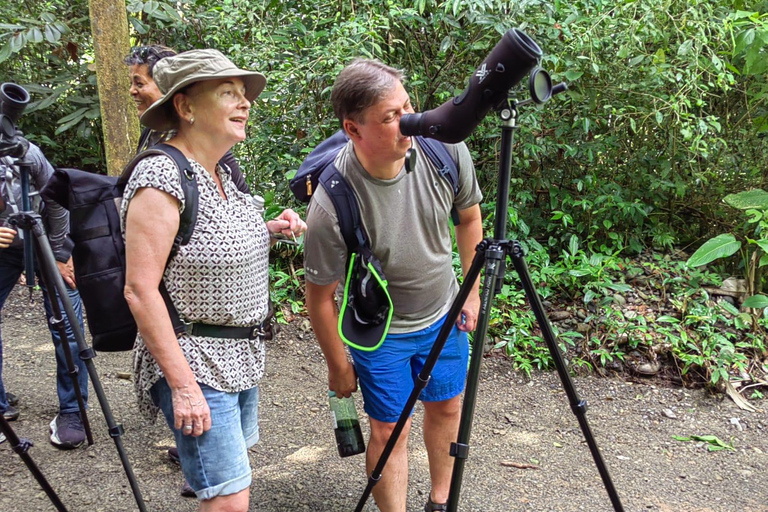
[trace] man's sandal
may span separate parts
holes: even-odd
[[[433,503],[431,499],[431,494],[424,508],[424,512],[447,511],[447,503],[437,504],[438,503]]]

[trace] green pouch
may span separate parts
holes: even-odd
[[[388,332],[393,312],[392,301],[387,288],[388,284],[379,261],[368,248],[363,247],[350,255],[343,299],[339,316],[338,329],[342,340],[351,347],[365,351],[374,351],[382,344]]]

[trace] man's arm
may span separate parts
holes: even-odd
[[[54,202],[46,202],[43,216],[46,222],[47,234],[56,261],[63,263],[67,262],[71,255],[71,244],[65,244],[69,229],[69,213],[65,208]],[[55,170],[39,149],[31,143],[25,159],[31,164],[30,171],[30,178],[35,189],[39,191],[45,186]]]
[[[50,201],[45,203],[43,213],[48,239],[59,271],[66,285],[73,289],[76,288],[75,276],[71,254],[74,245],[68,237],[69,231],[69,211],[57,203]],[[30,171],[30,177],[35,188],[38,192],[45,186],[53,174],[54,169],[37,146],[30,144],[25,160],[31,164]]]
[[[458,210],[460,224],[455,227],[455,233],[457,246],[462,265],[463,275],[466,276],[474,257],[476,247],[482,240],[483,236],[481,211],[479,205],[474,205],[466,209]],[[456,320],[460,330],[468,332],[473,331],[476,327],[480,304],[479,289],[480,277],[473,283],[472,289],[462,308],[462,312],[466,321],[462,323],[461,318]]]
[[[344,346],[337,329],[338,321],[338,314],[334,297],[338,282],[327,285],[317,285],[306,280],[306,301],[312,327],[326,359],[328,370],[329,389],[341,397],[349,397],[357,388],[356,377],[353,366],[348,360]]]

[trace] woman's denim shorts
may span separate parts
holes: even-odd
[[[183,435],[180,429],[174,429],[174,421],[171,392],[164,377],[152,387],[151,392],[155,404],[162,410],[168,424],[174,434],[184,476],[200,500],[205,500],[220,496],[234,494],[250,487],[252,476],[247,450],[259,440],[258,417],[258,386],[238,393],[229,393],[216,390],[206,385],[199,384],[211,412],[211,429],[198,437]]]

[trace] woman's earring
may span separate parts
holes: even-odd
[[[194,117],[190,117],[189,121],[190,125],[193,125],[194,123]]]

